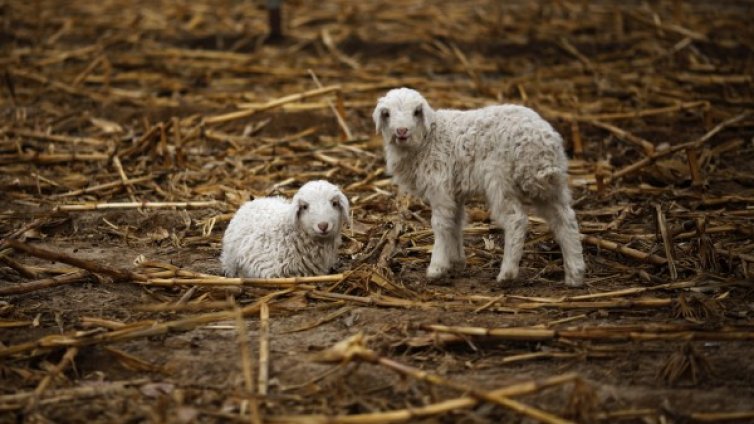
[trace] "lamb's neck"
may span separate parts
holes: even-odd
[[[387,170],[389,173],[394,175],[396,169],[401,169],[405,163],[410,162],[411,152],[407,153],[405,149],[402,149],[391,146],[387,146],[386,150],[388,150],[386,156],[387,166]]]
[[[406,172],[410,172],[428,155],[432,148],[432,144],[426,141],[416,148],[402,148],[391,145],[386,146],[389,151],[386,155],[388,172],[393,175],[405,174]]]
[[[325,238],[313,237],[300,227],[295,229],[295,231],[291,231],[291,241],[302,247],[306,247],[313,250],[326,250],[339,247],[340,242],[340,238],[339,234],[336,234],[332,237]]]
[[[418,149],[400,149],[390,146],[388,148],[393,150],[386,155],[388,160],[387,167],[388,172],[393,176],[393,181],[398,184],[401,188],[412,194],[424,199],[428,186],[433,183],[427,180],[427,174],[425,168],[433,147],[431,143],[426,143]]]
[[[337,249],[339,237],[323,239],[315,238],[306,233],[299,227],[292,233],[288,239],[288,246],[293,249],[293,253],[291,261],[285,265],[291,271],[291,275],[314,275],[326,273],[330,270],[337,258]]]

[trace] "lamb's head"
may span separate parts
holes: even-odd
[[[385,144],[408,148],[419,146],[434,124],[435,118],[435,112],[429,105],[426,99],[418,91],[408,88],[391,89],[386,95],[378,100],[373,116],[377,132],[382,134]]]
[[[349,221],[349,204],[348,200],[338,187],[324,180],[319,180],[306,183],[301,187],[292,200],[294,220],[300,229],[315,239],[332,240],[339,236],[342,226]]]

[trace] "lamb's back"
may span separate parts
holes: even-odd
[[[244,203],[237,211],[229,224],[228,229],[233,229],[230,235],[244,234],[269,231],[282,225],[291,206],[289,200],[279,197],[269,197],[257,199]]]
[[[509,181],[509,186],[522,188],[529,185],[532,178],[538,178],[543,174],[565,174],[567,163],[564,151],[562,138],[553,127],[532,109],[522,106],[510,104],[505,104],[464,111],[446,109],[437,111],[437,116],[434,141],[437,155],[447,161],[455,181],[455,189],[468,193],[484,191],[484,182],[490,180],[491,174],[503,173]],[[526,187],[524,191],[537,191]]]
[[[560,137],[550,124],[532,109],[522,106],[510,104],[494,105],[472,110],[462,110],[442,109],[437,111],[437,118],[435,136],[440,144],[449,143],[458,149],[478,154],[507,147],[519,140],[528,140],[532,142],[558,145],[562,143]]]

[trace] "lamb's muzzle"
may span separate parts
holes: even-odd
[[[570,205],[571,198],[567,183],[567,162],[560,135],[533,110],[517,105],[502,105],[467,111],[447,110],[433,110],[423,96],[413,89],[399,88],[390,91],[378,101],[373,114],[376,131],[383,135],[388,171],[400,187],[428,202],[432,208],[432,224],[435,240],[427,276],[431,279],[441,278],[453,268],[465,265],[463,246],[464,200],[474,193],[485,194],[493,220],[505,230],[504,256],[497,281],[515,279],[518,275],[528,221],[522,202],[532,203],[537,213],[548,221],[555,239],[562,247],[566,285],[577,286],[582,285],[585,268],[576,216]]]

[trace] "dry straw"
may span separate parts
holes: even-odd
[[[31,412],[29,419],[54,421],[84,402],[94,411],[112,413],[114,420],[144,420],[117,411],[154,411],[153,421],[169,421],[174,410],[233,421],[359,423],[457,420],[457,412],[483,402],[496,406],[487,421],[502,412],[544,422],[641,420],[709,422],[752,419],[752,411],[736,411],[731,400],[693,385],[730,357],[746,357],[752,338],[749,308],[754,257],[751,183],[752,73],[749,57],[751,26],[737,2],[667,2],[617,5],[612,2],[446,2],[350,2],[284,2],[285,41],[266,45],[267,21],[254,2],[235,2],[232,7],[210,8],[203,1],[123,7],[122,2],[61,2],[51,16],[35,2],[4,2],[3,66],[3,120],[0,130],[0,303],[1,327],[11,335],[0,347],[0,367],[8,381],[0,411]],[[432,243],[430,206],[395,192],[370,117],[375,100],[388,88],[417,87],[437,107],[468,109],[501,102],[523,104],[540,112],[563,136],[570,156],[569,175],[589,267],[586,289],[562,288],[562,257],[542,219],[531,216],[520,281],[501,288],[492,284],[502,255],[501,230],[490,224],[486,205],[470,198],[465,232],[467,270],[444,288],[423,280]],[[277,279],[229,278],[216,274],[223,227],[243,201],[267,195],[292,195],[303,182],[321,177],[341,185],[351,201],[355,225],[344,232],[341,269],[331,275]],[[174,393],[156,398],[147,396],[149,385],[166,379],[155,337],[187,332],[235,330],[227,345],[242,384],[217,387],[176,381]],[[281,366],[281,345],[295,352],[286,358],[303,365],[305,350],[320,333],[353,334],[363,330],[372,336],[371,347],[352,342],[352,355],[332,370],[293,377]],[[593,404],[589,387],[573,391],[567,416],[563,396],[515,397],[578,381],[576,374],[547,375],[575,361],[585,370],[614,369],[620,410]],[[627,353],[645,369],[654,366],[664,383],[692,383],[684,389],[700,400],[686,413],[653,400],[676,397],[672,387],[657,387],[657,397],[639,402],[620,395],[637,374],[612,365]],[[417,404],[390,390],[360,395],[339,372],[352,372],[356,363],[373,372],[395,371],[412,384]],[[75,364],[99,349],[147,378],[111,381],[109,364],[87,364],[106,379],[92,386]],[[495,376],[519,374],[510,364],[538,371],[541,377],[493,390],[471,385],[471,377],[490,382],[490,368],[475,367],[480,357],[493,362]],[[221,379],[200,353],[192,375]],[[464,364],[463,372],[445,376],[440,368],[443,356]],[[747,385],[738,375],[721,375],[718,382],[727,388]],[[460,397],[434,399],[436,392],[455,392]],[[374,408],[372,413],[348,414],[356,407]],[[155,259],[129,264],[139,254]],[[666,364],[655,364],[657,355],[671,358]]]

